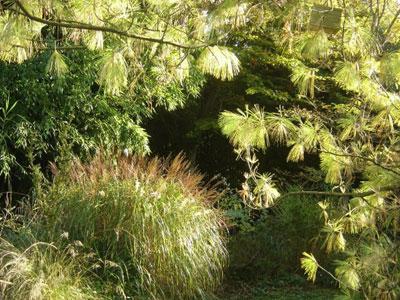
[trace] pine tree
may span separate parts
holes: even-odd
[[[397,1],[274,1],[263,7],[270,18],[265,20],[263,35],[274,40],[276,62],[286,66],[291,72],[291,79],[297,90],[298,100],[305,100],[306,106],[300,101],[284,102],[279,112],[267,112],[261,107],[248,108],[244,111],[221,113],[220,124],[222,131],[230,140],[241,158],[247,162],[249,169],[243,188],[244,200],[254,207],[267,207],[291,194],[305,194],[336,203],[332,207],[320,202],[325,225],[321,230],[322,246],[327,252],[342,252],[346,258],[338,262],[335,275],[320,266],[313,254],[305,254],[302,265],[309,279],[314,280],[318,269],[326,271],[339,282],[340,286],[349,297],[358,295],[371,299],[397,299],[400,295],[399,243],[398,238],[400,173],[399,156],[400,121],[399,92],[400,14],[400,7]],[[257,151],[265,149],[273,143],[286,145],[291,149],[286,160],[294,162],[302,161],[307,153],[317,153],[320,158],[320,169],[325,176],[320,179],[331,186],[331,191],[306,191],[283,193],[272,178],[258,173]],[[258,179],[269,185],[269,189],[260,189]],[[332,95],[341,95],[341,99],[331,99]],[[337,205],[337,199],[341,199],[344,205]],[[258,201],[259,198],[268,198],[267,202]],[[357,243],[352,242],[356,237]]]

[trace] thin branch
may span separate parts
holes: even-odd
[[[388,42],[388,37],[392,29],[392,28],[394,25],[400,14],[400,8],[395,14],[395,15],[392,20],[386,31],[384,35],[385,36],[385,40],[383,44],[386,44],[387,40]]]
[[[336,156],[347,157],[349,157],[361,159],[367,161],[368,161],[381,168],[385,170],[393,173],[399,176],[400,176],[400,172],[394,170],[390,168],[385,166],[378,163],[373,159],[366,157],[353,154],[349,154],[343,153],[343,154],[331,152],[330,151],[320,150],[320,152]]]
[[[52,26],[59,26],[64,28],[83,29],[81,30],[99,31],[106,32],[134,39],[163,44],[166,44],[180,48],[188,49],[192,49],[203,48],[210,45],[206,43],[189,45],[177,43],[172,41],[149,37],[126,32],[127,31],[122,31],[115,28],[95,25],[83,23],[72,23],[64,20],[60,21],[56,21],[48,20],[33,15],[22,5],[20,1],[16,0],[15,3],[21,11],[13,9],[8,9],[22,15],[33,21]]]
[[[81,46],[77,45],[75,46],[57,46],[57,50],[63,51],[66,50],[81,50],[88,49],[84,46]],[[54,49],[54,47],[49,47],[42,46],[38,47],[34,47],[35,49],[40,50],[47,50]],[[29,49],[29,47],[24,46],[16,44],[12,44],[11,46],[16,48]]]
[[[380,22],[382,18],[383,17],[386,10],[387,2],[389,1],[385,0],[384,0],[382,10],[379,16],[378,17],[378,27],[380,24]]]
[[[284,198],[297,195],[308,195],[321,196],[342,197],[362,198],[365,197],[370,196],[377,193],[378,192],[383,192],[394,191],[400,188],[400,184],[395,186],[388,186],[380,188],[378,191],[372,190],[367,191],[363,192],[351,192],[343,193],[339,192],[317,191],[307,191],[289,192],[285,194],[282,195],[275,200],[278,201]]]

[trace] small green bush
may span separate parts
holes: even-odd
[[[123,288],[123,294],[129,295],[137,294],[156,299],[185,299],[204,298],[217,287],[222,278],[222,272],[225,265],[227,255],[222,229],[222,218],[218,211],[211,208],[211,202],[218,194],[215,190],[201,187],[202,176],[192,170],[182,157],[178,157],[171,161],[162,161],[158,159],[148,160],[137,158],[121,158],[113,160],[98,156],[89,164],[85,165],[76,160],[68,172],[56,175],[55,183],[48,194],[39,202],[39,211],[43,211],[42,230],[53,234],[47,239],[52,240],[63,234],[73,241],[79,241],[87,248],[93,250],[97,257],[115,266],[114,270],[96,274],[110,281],[116,281],[115,285]]]

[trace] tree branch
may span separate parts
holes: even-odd
[[[364,160],[370,162],[379,167],[383,169],[399,176],[400,176],[400,172],[397,171],[381,164],[380,164],[373,159],[366,157],[358,155],[353,154],[349,154],[343,153],[344,154],[336,153],[324,150],[320,150],[321,153],[324,153],[329,154],[334,156],[345,157],[350,157]]]
[[[396,21],[400,14],[400,8],[395,14],[395,15],[392,20],[386,31],[384,35],[385,36],[385,40],[383,44],[386,44],[387,40],[388,42],[388,37]]]
[[[56,49],[59,50],[83,50],[88,49],[84,46],[76,45],[74,46],[57,46]],[[39,47],[35,47],[35,49],[40,50],[48,50],[53,49],[54,51],[54,47],[49,47],[41,46]],[[12,44],[11,46],[16,48],[20,48],[27,49],[30,47],[26,47],[21,45],[16,44]]]
[[[77,22],[61,21],[57,21],[47,20],[33,15],[22,5],[20,1],[16,0],[15,3],[21,11],[13,9],[8,9],[24,16],[33,21],[52,26],[59,26],[64,28],[83,29],[81,30],[97,31],[106,32],[130,38],[135,39],[151,42],[162,44],[165,44],[185,49],[193,49],[202,48],[212,45],[206,43],[189,45],[185,44],[182,44],[167,40],[163,40],[163,38],[155,38],[134,34],[119,30],[115,28],[95,25]]]
[[[351,192],[343,193],[339,192],[317,191],[307,191],[289,192],[278,197],[275,201],[278,201],[284,198],[292,196],[303,195],[325,196],[338,197],[351,197],[353,198],[362,197],[360,198],[370,196],[378,192],[383,192],[394,191],[400,188],[400,185],[395,185],[397,186],[389,186],[383,187],[376,191],[375,190],[371,190],[363,192]]]

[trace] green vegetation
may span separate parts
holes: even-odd
[[[52,244],[37,241],[28,238],[24,241],[16,241],[12,244],[6,240],[2,239],[0,244],[1,266],[0,272],[2,280],[0,282],[2,290],[1,296],[7,299],[101,299],[102,297],[96,293],[88,279],[83,275],[83,271],[79,269],[79,258],[75,258],[66,252],[58,249]],[[18,238],[21,238],[21,232],[18,232]],[[68,248],[65,250],[70,250],[73,248]]]
[[[0,0],[0,299],[198,299],[372,299],[392,300],[400,298],[399,184],[400,96],[400,5],[398,0],[166,0]]]
[[[79,279],[79,274],[84,274],[82,282],[98,281],[98,277],[102,278],[98,295],[114,293],[124,296],[141,295],[156,299],[162,298],[185,299],[204,298],[216,288],[222,277],[222,271],[226,261],[225,241],[221,225],[222,220],[219,213],[209,207],[218,192],[200,186],[201,177],[179,156],[170,161],[120,158],[112,161],[106,157],[97,156],[89,165],[75,161],[66,174],[61,172],[55,178],[55,183],[44,197],[39,197],[35,206],[27,211],[27,215],[22,219],[26,226],[39,241],[20,241],[24,236],[24,231],[14,230],[8,224],[4,229],[6,233],[17,237],[13,244],[4,239],[2,249],[1,274],[4,279],[1,283],[4,297],[24,300],[27,294],[38,293],[33,299],[53,299],[53,294],[64,292],[80,300],[87,296],[79,296],[84,286]],[[39,211],[33,221],[28,218],[31,211]],[[21,289],[26,289],[25,293],[17,294]]]

